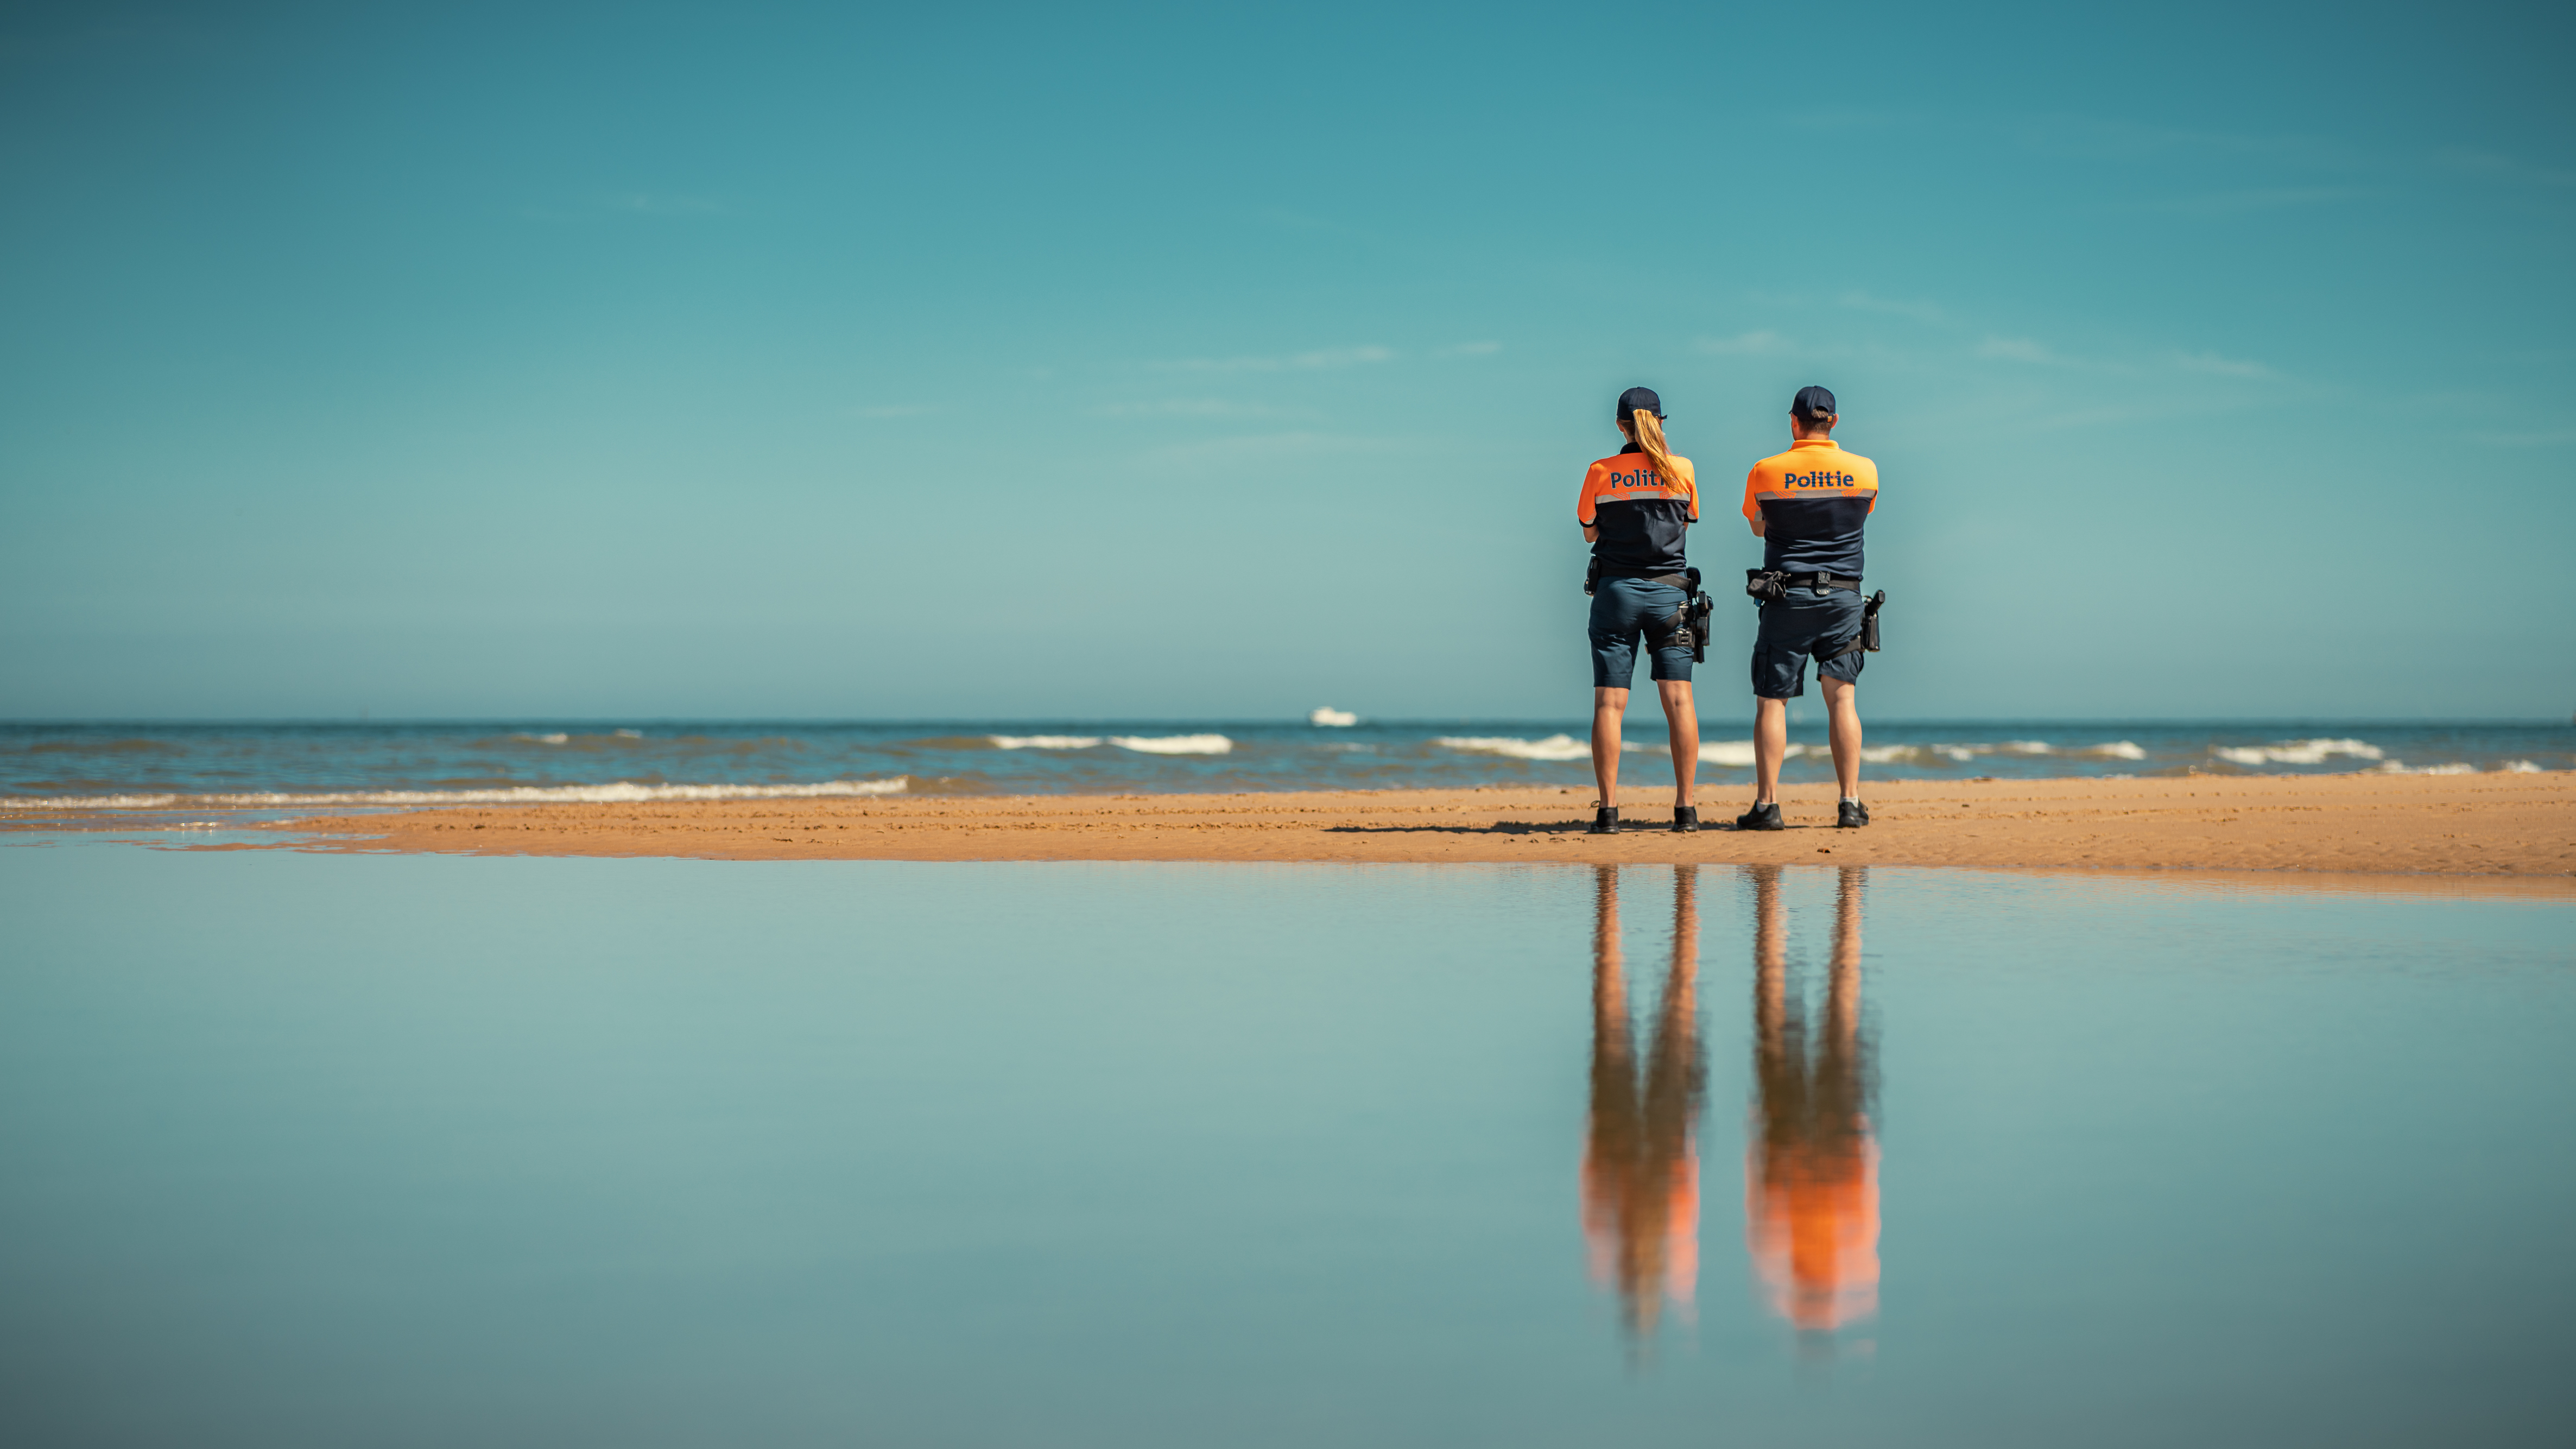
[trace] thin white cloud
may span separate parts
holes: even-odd
[[[611,209],[642,215],[663,216],[688,216],[721,214],[726,208],[720,201],[709,197],[671,193],[634,192],[617,194],[604,198],[604,204]]]
[[[2449,170],[2525,185],[2554,189],[2576,187],[2576,171],[2536,166],[2499,154],[2462,148],[2455,148],[2435,153],[2435,161]]]
[[[1109,404],[1093,410],[1096,416],[1124,418],[1277,418],[1295,416],[1314,416],[1310,410],[1283,409],[1261,404],[1218,399],[1165,399],[1150,401]]]
[[[1793,345],[1778,333],[1767,330],[1757,330],[1722,338],[1699,337],[1692,344],[1695,351],[1713,355],[1776,355],[1793,351]]]
[[[1837,298],[1841,306],[1853,309],[1902,316],[1928,324],[1940,324],[1949,320],[1947,313],[1937,305],[1927,302],[1904,302],[1875,297],[1862,291],[1849,291]]]
[[[2272,378],[2278,375],[2274,369],[2260,362],[2229,358],[2214,352],[2177,354],[2174,364],[2182,370],[2241,378]]]
[[[1177,443],[1151,449],[1138,456],[1141,464],[1199,469],[1249,466],[1305,458],[1380,451],[1390,446],[1387,439],[1302,431],[1292,431]]]
[[[2309,186],[2237,189],[2164,200],[2121,204],[2113,209],[2123,211],[2191,215],[2225,215],[2323,205],[2368,198],[2380,194],[2370,189],[2346,186]]]
[[[1181,370],[1200,372],[1260,372],[1333,369],[1387,363],[1397,356],[1391,349],[1374,345],[1333,349],[1324,349],[1280,356],[1246,356],[1219,359],[1201,358],[1180,360],[1162,365]]]
[[[2044,365],[2065,365],[2066,360],[2038,341],[2025,338],[2007,338],[1988,335],[1976,350],[1976,355],[1980,357]]]
[[[1286,208],[1263,208],[1255,214],[1256,219],[1268,225],[1291,230],[1365,239],[1370,233],[1336,220]]]

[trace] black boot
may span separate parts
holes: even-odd
[[[1756,805],[1735,820],[1738,831],[1774,831],[1785,830],[1785,825],[1777,802]]]
[[[1701,829],[1695,806],[1676,806],[1674,812],[1674,816],[1671,829],[1674,833],[1696,833]]]
[[[1597,809],[1595,819],[1589,828],[1589,833],[1600,835],[1621,833],[1621,827],[1616,806],[1605,806]]]

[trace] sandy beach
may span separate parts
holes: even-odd
[[[753,860],[808,859],[1368,862],[1403,863],[1576,861],[1866,864],[2517,877],[2576,886],[2576,774],[2412,776],[1892,781],[1867,790],[1875,823],[1861,831],[1831,829],[1831,787],[1785,789],[1786,832],[1741,834],[1723,825],[1689,836],[1660,829],[1669,808],[1650,792],[1630,797],[1625,814],[1652,827],[1608,838],[1587,835],[1589,791],[1552,787],[1425,791],[904,798],[474,807],[314,818],[276,824],[281,846],[323,850]],[[1742,800],[1703,797],[1704,818],[1730,821]]]

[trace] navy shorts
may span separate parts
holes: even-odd
[[[1791,589],[1781,599],[1761,604],[1757,642],[1751,659],[1751,679],[1754,695],[1770,700],[1802,697],[1809,657],[1818,654],[1830,654],[1858,640],[1865,606],[1864,596],[1850,590]],[[1819,676],[1855,683],[1862,671],[1866,652],[1857,651],[1817,662]]]
[[[1660,635],[1664,622],[1687,602],[1683,588],[1636,578],[1604,578],[1597,583],[1589,619],[1595,688],[1632,688],[1636,652],[1640,635]],[[1652,649],[1650,676],[1655,681],[1690,681],[1693,662],[1692,648],[1679,645]]]

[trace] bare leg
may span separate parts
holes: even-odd
[[[1658,687],[1666,717],[1675,777],[1677,808],[1693,805],[1696,764],[1699,752],[1699,734],[1690,681],[1659,681]]]
[[[1856,707],[1856,684],[1824,677],[1820,680],[1830,717],[1830,742],[1842,798],[1858,799],[1863,731]]]
[[[1595,688],[1591,740],[1592,755],[1602,806],[1615,808],[1619,759],[1621,751],[1621,722],[1630,692],[1627,688]]]
[[[1757,805],[1777,803],[1779,774],[1785,757],[1786,739],[1786,700],[1757,697],[1757,710],[1754,731],[1754,748],[1757,777]]]

